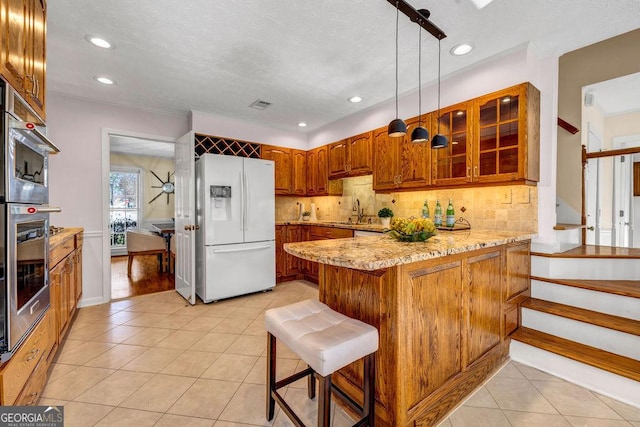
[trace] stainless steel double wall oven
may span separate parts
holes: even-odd
[[[0,278],[0,360],[7,360],[44,313],[50,302],[48,263],[49,212],[58,212],[58,208],[49,208],[48,167],[48,154],[59,150],[46,138],[44,123],[30,108],[13,88],[0,78],[0,134],[2,141],[0,148]]]

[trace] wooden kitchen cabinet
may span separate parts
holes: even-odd
[[[334,179],[352,176],[368,175],[372,173],[372,132],[370,131],[328,145],[328,169],[329,179]]]
[[[431,184],[430,176],[431,170],[430,165],[431,153],[430,142],[415,144],[411,142],[411,133],[418,125],[418,117],[407,120],[407,136],[392,138],[387,135],[387,127],[379,128],[373,132],[373,190],[380,191],[399,189],[410,189],[427,187]],[[424,114],[421,120],[421,125],[428,130],[432,114]]]
[[[328,174],[328,155],[329,145],[318,147],[307,152],[307,196],[342,195],[342,180],[335,180],[329,181]]]
[[[285,252],[283,248],[284,243],[298,242],[303,240],[302,226],[294,225],[280,225],[276,227],[276,237],[275,241],[276,247],[276,283],[302,278],[301,274],[302,272],[301,264],[302,260]]]
[[[44,387],[48,366],[52,360],[51,353],[55,343],[54,338],[55,331],[52,330],[51,311],[47,310],[44,315],[10,359],[0,368],[0,404],[4,406],[11,405],[36,405],[40,394]]]
[[[531,83],[524,83],[474,99],[474,126],[477,130],[476,149],[473,154],[473,180],[480,183],[519,181],[524,182],[539,181],[539,175],[540,93]]]
[[[291,149],[285,147],[262,145],[261,150],[261,158],[264,159],[273,160],[275,164],[275,195],[291,195],[293,192],[293,161]]]
[[[509,335],[515,331],[521,324],[520,310],[519,307],[522,302],[530,297],[531,293],[530,282],[531,267],[530,244],[519,242],[510,244],[507,246],[505,258],[506,268],[506,273],[505,282],[503,286],[503,297],[504,305],[503,312],[504,334]]]
[[[292,150],[292,175],[293,173],[292,182],[292,194],[296,195],[305,196],[307,193],[307,154],[305,150]]]
[[[49,258],[50,274],[51,310],[54,317],[55,333],[55,342],[60,343],[69,327],[77,308],[77,304],[82,294],[82,229],[70,229],[52,237]]]
[[[473,151],[472,122],[472,102],[465,102],[441,109],[439,119],[435,120],[431,128],[431,139],[439,132],[448,139],[448,144],[447,148],[434,149],[432,154],[433,158],[433,185],[450,185],[467,184],[472,182],[472,155]]]
[[[13,88],[17,90],[42,119],[45,120],[46,70],[46,0],[0,0],[0,32],[1,36],[0,67],[0,72]]]

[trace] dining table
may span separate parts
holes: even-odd
[[[171,246],[170,248],[171,242],[171,237],[175,232],[175,222],[164,222],[162,223],[151,223],[150,226],[151,231],[152,231],[163,237],[165,239],[167,248],[167,254],[170,254]],[[169,268],[169,265],[166,266]]]

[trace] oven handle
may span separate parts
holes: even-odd
[[[34,209],[36,209],[36,213],[57,213],[62,212],[62,209],[59,207],[38,207]]]
[[[60,149],[56,145],[37,129],[33,123],[14,120],[12,120],[11,127],[15,129],[23,130],[32,132],[36,137],[44,143],[43,148],[48,151],[54,154],[60,152]]]

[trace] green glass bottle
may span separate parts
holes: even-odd
[[[430,214],[428,206],[427,200],[425,200],[423,205],[421,214],[422,218],[429,218]]]
[[[437,200],[435,209],[434,214],[434,223],[435,227],[442,226],[442,208],[440,204],[439,200]]]
[[[446,226],[451,228],[454,226],[455,222],[455,217],[454,208],[452,203],[452,199],[450,197],[448,206],[446,210]]]

